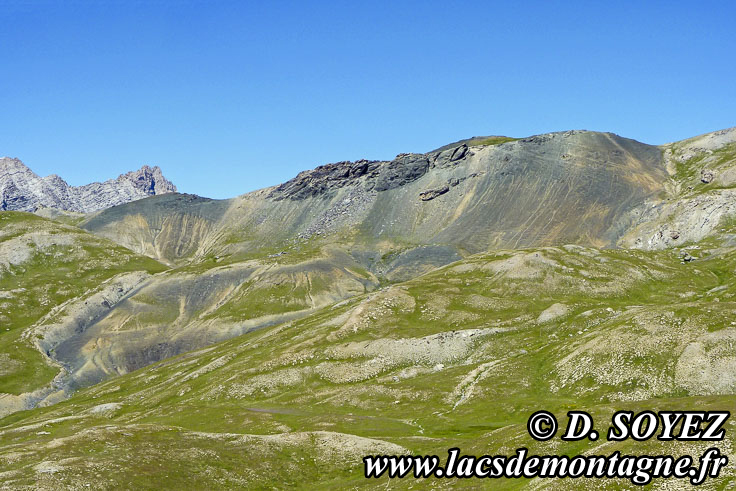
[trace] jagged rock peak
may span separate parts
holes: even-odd
[[[154,195],[176,192],[176,187],[164,177],[161,169],[157,166],[152,167],[145,165],[138,170],[127,173],[101,183],[97,182],[81,186],[71,186],[56,174],[41,178],[18,159],[3,157],[0,161],[0,210],[34,211],[42,207],[71,211],[88,213]]]
[[[169,193],[177,191],[176,186],[164,177],[162,171],[159,166],[155,166],[151,167],[147,165],[143,165],[139,170],[126,173],[119,176],[117,180],[127,180],[132,181],[136,188],[146,193],[146,195],[155,195]]]

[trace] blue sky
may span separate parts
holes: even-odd
[[[657,144],[736,125],[736,2],[390,2],[64,1],[0,0],[0,154],[19,158],[41,175],[57,173],[74,185],[110,178],[145,164],[158,164],[181,191],[223,199],[284,181],[300,171],[328,162],[361,158],[388,159],[401,152],[422,152],[468,136],[492,134],[519,136],[569,129],[602,130]]]

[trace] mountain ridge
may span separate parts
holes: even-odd
[[[0,160],[0,210],[21,211],[35,211],[41,208],[51,208],[64,211],[89,213],[149,196],[172,192],[176,192],[176,186],[164,177],[160,167],[144,165],[138,170],[129,172],[103,182],[95,182],[80,186],[71,186],[57,174],[40,177],[21,161],[15,158],[3,157]]]
[[[191,255],[200,257],[211,252],[220,255],[247,253],[268,244],[278,249],[295,240],[307,240],[343,232],[360,235],[362,243],[395,243],[407,247],[442,244],[464,254],[495,248],[508,248],[578,242],[595,246],[614,245],[632,217],[629,213],[662,190],[667,178],[660,148],[608,133],[566,131],[483,145],[463,145],[424,154],[404,153],[389,161],[362,160],[329,164],[301,172],[286,182],[205,206],[184,199],[154,198],[104,210],[90,216],[79,225],[143,254],[172,249],[161,242],[179,243],[180,237],[173,225],[187,216],[197,223],[196,232],[204,234],[196,247],[188,247],[175,254],[165,253],[151,256],[168,263],[181,262]],[[166,200],[167,206],[153,206]],[[533,227],[535,220],[544,226]]]

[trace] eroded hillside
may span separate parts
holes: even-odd
[[[621,246],[649,249],[658,249],[698,242],[708,237],[721,234],[722,222],[729,220],[736,212],[736,128],[731,128],[663,146],[666,167],[669,177],[665,185],[666,193],[649,201],[637,211],[637,222],[620,241]]]
[[[471,454],[508,453],[521,446],[545,453],[625,451],[632,444],[531,442],[524,427],[528,415],[542,406],[561,415],[571,408],[588,410],[602,422],[616,409],[692,407],[722,409],[734,406],[734,374],[736,329],[735,252],[707,250],[695,261],[683,263],[678,251],[645,252],[568,246],[479,254],[418,278],[335,304],[302,319],[259,330],[94,386],[52,407],[3,419],[1,436],[7,443],[0,452],[6,485],[125,485],[259,487],[275,482],[302,486],[328,476],[333,487],[376,485],[362,478],[362,456],[369,453],[441,454],[454,445]],[[652,441],[637,444],[636,453],[695,452],[693,445]],[[734,424],[730,421],[724,449],[732,460]],[[432,487],[478,484],[469,482],[432,481]],[[391,482],[391,487],[411,487],[412,480]],[[720,483],[736,477],[728,467]],[[601,486],[617,488],[627,483],[610,481]]]
[[[0,414],[28,407],[38,402],[56,390],[49,385],[62,368],[34,345],[40,339],[34,336],[34,326],[48,316],[52,316],[70,302],[87,297],[95,290],[121,277],[132,274],[146,277],[166,269],[163,265],[74,227],[47,220],[28,213],[2,212],[0,219]]]

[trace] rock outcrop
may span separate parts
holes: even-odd
[[[633,212],[634,224],[620,240],[618,245],[625,248],[659,249],[682,246],[722,232],[736,212],[736,127],[702,135],[661,146],[668,175],[663,195],[654,197]]]
[[[276,200],[281,200],[287,198],[293,200],[299,200],[320,195],[356,182],[356,179],[367,174],[370,179],[379,176],[379,169],[385,162],[362,160],[354,162],[345,161],[323,165],[311,170],[301,172],[294,178],[276,187],[268,196]]]
[[[434,168],[444,168],[453,166],[470,154],[467,144],[461,144],[452,148],[436,150],[427,154],[403,153],[390,161],[359,160],[354,162],[345,161],[323,165],[311,170],[301,172],[294,178],[274,188],[267,197],[277,200],[289,199],[297,200],[329,194],[346,186],[359,186],[360,190],[381,192],[401,187],[422,177]]]
[[[164,177],[159,167],[144,166],[140,169],[101,183],[97,182],[81,186],[71,186],[56,174],[41,178],[19,160],[10,158],[0,158],[0,210],[35,211],[40,208],[52,208],[60,210],[86,213],[100,210],[149,196],[175,192],[177,188]]]
[[[418,195],[422,201],[429,201],[449,191],[449,186],[445,185],[445,186],[435,189],[431,189],[423,192]]]
[[[270,193],[269,197],[275,200],[289,199],[294,200],[302,200],[306,198],[327,194],[345,186],[362,184],[366,191],[385,191],[403,186],[420,178],[429,171],[430,165],[427,155],[419,154],[401,154],[391,161],[377,161],[361,160],[354,162],[341,162],[320,166],[312,170],[301,172],[294,178],[278,186]]]

